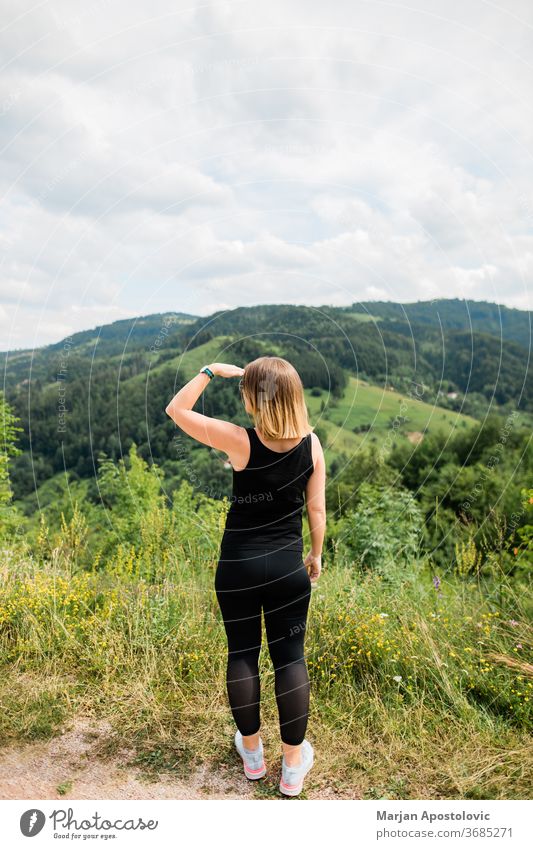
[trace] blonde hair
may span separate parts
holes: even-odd
[[[244,400],[248,401],[255,424],[267,439],[278,439],[303,437],[314,430],[309,422],[301,378],[295,368],[285,359],[274,356],[263,356],[251,362],[245,367],[243,376],[239,385]]]

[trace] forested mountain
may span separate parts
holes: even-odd
[[[478,333],[487,333],[506,342],[515,342],[529,350],[532,340],[531,317],[529,312],[487,302],[467,301],[463,299],[436,299],[436,300],[412,303],[398,303],[378,301],[354,303],[347,311],[386,320],[400,332],[411,334],[413,326],[425,325],[445,330],[461,330]]]
[[[505,342],[488,332],[499,309],[506,317],[506,332],[523,339],[530,315],[488,304],[469,304],[479,328],[472,333],[462,328],[460,301],[434,303],[407,305],[372,303],[345,308],[267,305],[219,311],[206,318],[175,312],[119,321],[80,333],[34,351],[17,351],[1,354],[6,398],[22,421],[21,454],[12,460],[12,480],[16,498],[23,499],[28,512],[37,506],[36,489],[66,470],[73,479],[86,479],[93,488],[99,457],[120,458],[134,442],[143,458],[157,462],[174,485],[185,475],[195,475],[221,493],[229,491],[230,475],[217,452],[208,452],[182,435],[183,451],[178,455],[175,442],[176,427],[163,410],[172,396],[204,363],[215,360],[245,364],[261,354],[280,355],[292,360],[302,377],[312,418],[327,441],[329,466],[342,463],[362,446],[380,445],[391,433],[406,444],[426,433],[450,432],[484,419],[488,411],[518,411],[526,423],[533,399],[528,349],[513,341]],[[206,413],[248,424],[234,381],[219,381],[205,393],[200,403]],[[405,322],[404,307],[410,309],[411,323]]]
[[[30,380],[47,382],[55,379],[56,373],[62,366],[70,371],[71,376],[85,372],[87,363],[94,360],[103,360],[116,356],[125,358],[130,366],[135,367],[136,362],[142,370],[146,362],[146,354],[157,353],[164,344],[169,335],[178,326],[195,321],[197,317],[182,313],[165,313],[120,320],[88,330],[78,332],[55,343],[35,349],[16,349],[6,352],[0,352],[0,364],[7,387]]]
[[[504,342],[487,332],[469,332],[442,325],[436,316],[432,326],[428,319],[419,325],[390,320],[368,321],[368,313],[333,307],[314,308],[280,305],[266,305],[215,313],[207,319],[201,319],[184,327],[176,338],[177,343],[194,346],[221,334],[234,334],[237,326],[241,337],[265,338],[305,360],[315,356],[315,352],[327,362],[329,368],[340,366],[366,380],[408,389],[412,383],[428,384],[436,395],[438,391],[482,394],[486,400],[502,404],[511,403],[523,409],[530,409],[533,397],[533,386],[529,363],[529,350],[513,341]],[[524,327],[529,321],[529,313],[519,313]]]

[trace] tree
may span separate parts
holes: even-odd
[[[353,558],[362,568],[371,569],[381,575],[386,579],[391,578],[412,565],[418,554],[423,523],[423,515],[412,493],[397,487],[381,487],[371,484],[365,483],[360,486],[360,498],[357,508],[346,515],[338,528],[340,546],[348,556]]]
[[[16,444],[17,436],[23,429],[18,426],[19,418],[14,414],[3,393],[0,390],[0,409],[1,431],[0,456],[0,536],[4,537],[10,534],[23,520],[18,511],[12,504],[12,492],[9,471],[9,458],[22,453]]]
[[[166,500],[161,488],[163,475],[160,469],[154,464],[150,466],[138,455],[136,443],[132,443],[127,459],[121,458],[117,465],[108,457],[99,457],[100,465],[98,479],[101,500],[106,511],[105,531],[106,543],[102,553],[107,553],[123,541],[138,547],[141,543],[142,520],[144,516],[163,507]]]

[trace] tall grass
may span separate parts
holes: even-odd
[[[427,563],[415,562],[401,580],[390,583],[339,558],[327,563],[312,597],[305,649],[313,688],[308,736],[314,743],[318,758],[309,783],[358,798],[526,798],[531,794],[533,755],[530,737],[533,695],[533,666],[526,656],[533,635],[517,596],[507,592],[505,611],[475,583],[454,575],[435,589]],[[0,739],[44,739],[56,733],[68,716],[81,712],[107,718],[115,729],[116,739],[136,746],[141,761],[178,770],[198,761],[219,764],[229,755],[233,725],[225,693],[226,640],[213,586],[221,522],[213,512],[206,522],[187,520],[184,503],[179,525],[155,509],[143,517],[139,544],[118,543],[105,557],[98,553],[82,566],[75,545],[5,547],[0,562]],[[272,669],[265,644],[261,655],[263,738],[273,753],[279,751]]]

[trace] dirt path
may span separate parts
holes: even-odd
[[[100,751],[102,742],[111,730],[107,723],[80,718],[70,722],[63,734],[48,741],[11,744],[0,751],[0,799],[234,799],[255,798],[254,789],[237,767],[222,766],[215,773],[206,768],[196,769],[184,780],[162,772],[157,781],[147,781],[139,768],[126,765],[134,756],[134,751],[126,748],[114,753],[112,757],[103,757]]]
[[[135,756],[134,750],[126,748],[114,750],[112,756],[106,756],[103,750],[113,731],[108,723],[88,718],[79,717],[70,721],[62,734],[48,741],[13,743],[0,750],[0,799],[229,799],[280,798],[278,788],[279,776],[276,769],[262,781],[250,782],[244,777],[240,760],[236,754],[234,764],[221,764],[215,769],[206,766],[193,769],[185,778],[163,772],[156,774],[155,779],[148,779],[141,768],[127,763]],[[312,788],[312,781],[305,798],[350,798],[329,787]]]

